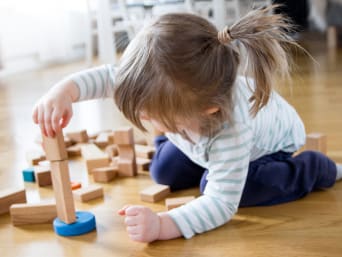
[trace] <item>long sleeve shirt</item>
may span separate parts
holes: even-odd
[[[234,85],[233,96],[234,105],[233,116],[234,121],[231,125],[227,122],[222,125],[222,129],[212,138],[200,137],[194,142],[186,141],[181,135],[170,133],[166,134],[170,141],[194,162],[208,170],[207,184],[203,195],[183,206],[173,209],[168,213],[178,227],[185,238],[190,238],[195,235],[215,228],[228,222],[237,211],[247,176],[249,163],[265,155],[280,151],[293,152],[299,149],[305,142],[305,131],[303,123],[295,110],[277,92],[272,92],[269,102],[259,111],[255,117],[251,116],[249,111],[251,107],[249,100],[252,94],[253,80],[248,80],[243,77],[238,77]],[[74,74],[70,78],[78,85],[80,92],[80,100],[91,99],[101,97],[112,97],[114,90],[115,74],[116,70],[111,64]]]

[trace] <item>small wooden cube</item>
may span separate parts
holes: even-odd
[[[155,152],[155,148],[151,146],[144,145],[140,145],[136,144],[135,147],[135,152],[137,157],[139,157],[148,159],[152,159]]]
[[[137,174],[137,164],[134,159],[134,161],[126,160],[121,160],[119,157],[118,164],[118,168],[119,170],[118,174],[121,176],[136,176]]]
[[[54,138],[43,136],[43,147],[45,151],[46,155],[46,158],[51,161],[55,161],[66,160],[67,158],[67,153],[65,145],[63,133],[61,132],[60,132],[56,134]]]
[[[188,196],[186,197],[181,197],[169,198],[165,199],[165,203],[167,210],[172,210],[170,209],[176,208],[185,204],[195,199],[195,197],[193,196]]]
[[[133,129],[132,127],[122,127],[122,128],[115,130],[114,134],[115,138],[114,140],[117,145],[132,145],[134,144],[134,140]]]
[[[103,188],[102,186],[93,185],[73,191],[74,196],[76,200],[83,202],[85,202],[98,198],[103,197]]]
[[[0,215],[6,213],[8,213],[11,205],[17,203],[26,203],[26,194],[25,189],[12,188],[12,189],[1,190],[0,193]]]
[[[307,135],[305,147],[306,150],[310,150],[319,151],[325,154],[327,153],[327,139],[326,135],[319,133],[311,133]]]
[[[153,185],[145,189],[140,192],[140,197],[142,201],[151,202],[157,202],[163,199],[170,194],[170,187],[166,185],[155,184],[157,185]]]
[[[93,169],[101,167],[104,167],[109,165],[109,157],[99,148],[96,145],[92,144],[86,144],[81,146],[82,155],[86,162],[87,169],[89,174],[91,173]]]
[[[86,130],[82,130],[78,131],[70,132],[66,133],[66,136],[72,140],[73,142],[80,143],[84,143],[88,142],[89,138]]]
[[[42,187],[52,185],[51,171],[50,167],[42,166],[35,166],[34,168],[35,176],[37,183],[40,187]]]
[[[17,226],[20,225],[33,224],[52,223],[57,216],[57,209],[55,203],[39,203],[37,204],[25,203],[23,204],[15,204],[11,205],[10,210],[11,218],[13,225]]]
[[[118,171],[118,168],[113,166],[110,166],[106,167],[96,168],[92,170],[92,173],[94,181],[97,182],[104,183],[112,181],[117,175]]]

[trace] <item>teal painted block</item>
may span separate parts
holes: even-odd
[[[22,172],[24,181],[27,182],[35,182],[35,176],[33,167],[29,167],[31,168],[24,169]]]

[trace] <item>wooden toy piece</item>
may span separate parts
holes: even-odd
[[[58,218],[65,223],[68,224],[72,223],[76,221],[75,210],[72,191],[70,185],[70,178],[69,174],[68,161],[64,160],[65,161],[56,161],[51,163],[51,172],[54,190],[56,201]]]
[[[141,138],[133,140],[135,141],[135,144],[140,145],[142,145],[147,146],[148,144],[147,140],[144,138]]]
[[[66,136],[71,139],[71,141],[78,143],[84,143],[88,142],[89,138],[86,130],[82,130],[78,131],[70,132],[66,133]]]
[[[134,143],[133,128],[131,127],[123,127],[114,131],[114,140],[117,145],[133,145]]]
[[[43,147],[45,151],[46,155],[46,158],[51,161],[55,161],[66,160],[67,158],[67,154],[64,141],[64,137],[62,132],[60,132],[56,134],[54,138],[43,136]]]
[[[151,146],[141,145],[136,144],[135,147],[136,156],[139,157],[148,159],[152,159],[155,152],[155,148]]]
[[[118,171],[118,168],[113,166],[110,166],[106,167],[96,168],[92,170],[92,173],[94,181],[97,182],[104,183],[112,181],[117,175]]]
[[[185,197],[181,197],[169,198],[165,199],[165,203],[167,210],[172,210],[170,209],[176,208],[185,204],[195,199],[195,197],[193,196],[187,196]]]
[[[69,147],[73,145],[74,143],[69,137],[65,136],[64,137],[64,141],[65,147]]]
[[[338,36],[337,27],[335,26],[329,26],[327,29],[327,36],[326,34],[327,40],[327,44],[328,48],[336,48],[336,47],[338,43]]]
[[[310,150],[319,151],[325,154],[327,153],[327,140],[326,135],[319,133],[311,133],[307,135],[306,140],[305,148],[306,150]]]
[[[151,161],[150,159],[141,158],[137,158],[136,161],[138,170],[143,171],[149,171],[149,168]]]
[[[55,231],[58,235],[63,236],[75,236],[82,235],[86,233],[90,232],[96,229],[96,223],[95,216],[91,213],[89,212],[79,211],[75,213],[77,218],[75,223],[69,224],[65,224],[64,222],[57,218],[54,220],[53,225]]]
[[[29,203],[25,204],[15,204],[11,205],[10,210],[10,214],[13,225],[17,226],[19,225],[34,224],[51,223],[57,216],[57,211],[55,203],[43,203],[33,204]]]
[[[26,153],[26,158],[28,165],[32,166],[37,165],[38,165],[39,162],[42,161],[46,160],[45,154],[43,152],[35,150],[32,150]]]
[[[80,144],[77,144],[67,147],[67,153],[69,158],[76,157],[78,157],[82,155],[81,152],[81,146]]]
[[[112,145],[108,145],[105,149],[105,153],[106,152],[109,158],[111,158],[118,155],[118,149],[117,145],[113,144],[110,144]]]
[[[22,171],[23,179],[26,182],[35,182],[35,178],[34,169],[33,167],[28,167],[30,168],[27,168]]]
[[[140,197],[142,201],[151,202],[157,202],[163,199],[168,195],[170,194],[170,187],[166,185],[165,185],[155,184],[157,185],[153,185],[145,189],[140,192]]]
[[[110,139],[109,138],[110,134],[107,132],[101,132],[96,138],[94,142],[99,148],[104,148],[108,146],[110,142],[109,141]]]
[[[71,189],[74,190],[78,189],[82,187],[82,184],[78,182],[70,182],[71,186]]]
[[[109,165],[109,159],[107,155],[100,149],[97,146],[93,144],[85,144],[81,146],[81,150],[83,158],[85,159],[88,172],[90,174],[94,168],[104,167]]]
[[[134,161],[130,160],[123,160],[119,158],[118,163],[118,170],[119,168],[118,174],[121,176],[127,176],[132,177],[137,175],[137,164],[134,158]]]
[[[42,187],[52,185],[51,170],[51,168],[50,167],[42,166],[35,166],[34,168],[35,176],[37,183],[40,187]]]
[[[12,188],[14,189],[10,189],[2,190],[0,192],[0,215],[6,213],[8,213],[11,205],[17,203],[26,203],[26,194],[25,189]]]
[[[82,202],[86,202],[97,198],[103,197],[103,188],[102,186],[92,185],[90,186],[76,190],[73,192],[75,199]]]

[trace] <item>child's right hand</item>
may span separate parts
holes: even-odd
[[[40,98],[34,107],[32,116],[35,123],[39,125],[42,133],[46,136],[50,137],[54,137],[55,133],[60,132],[62,128],[67,126],[73,114],[72,109],[72,104],[77,96],[75,96],[75,85],[72,83],[68,83],[70,84],[57,85],[49,91],[44,96]]]

